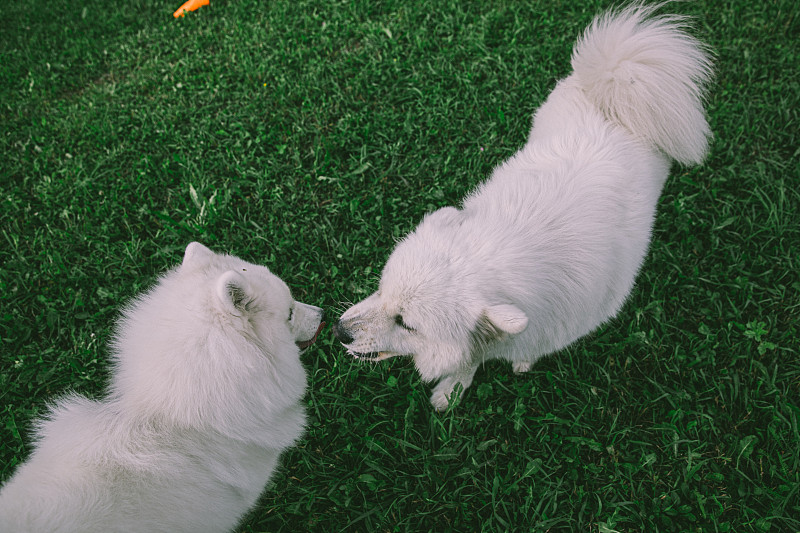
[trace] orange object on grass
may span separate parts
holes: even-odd
[[[175,11],[173,15],[176,18],[184,16],[186,11],[193,11],[201,7],[209,4],[210,0],[188,0]]]

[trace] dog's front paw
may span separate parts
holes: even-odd
[[[448,377],[439,382],[434,388],[430,400],[432,405],[437,412],[445,412],[451,404],[454,405],[459,401],[463,387],[461,383],[453,379]]]
[[[529,371],[532,367],[532,363],[528,362],[514,362],[512,365],[513,372],[516,374],[525,373]]]
[[[431,403],[435,410],[441,413],[446,411],[452,401],[454,406],[458,399],[459,395],[455,393],[455,391],[451,389],[450,391],[438,390],[434,390],[430,399]]]

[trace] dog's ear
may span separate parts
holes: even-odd
[[[488,307],[484,311],[483,319],[489,323],[496,332],[500,334],[514,335],[520,333],[526,329],[528,322],[528,318],[523,311],[515,306],[508,304],[501,304]]]
[[[507,336],[520,333],[526,329],[528,322],[528,318],[522,310],[510,304],[501,304],[487,307],[482,314],[470,336],[471,350],[474,353],[482,350],[487,346]]]
[[[243,316],[247,309],[247,305],[250,301],[249,292],[249,287],[246,279],[239,273],[231,270],[224,273],[219,277],[216,283],[216,294],[219,301],[225,311],[235,316]]]
[[[182,262],[182,266],[192,263],[195,263],[202,259],[206,259],[214,255],[212,251],[200,243],[196,242],[191,242],[186,248]]]

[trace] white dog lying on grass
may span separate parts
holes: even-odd
[[[419,226],[396,247],[383,270],[378,291],[344,312],[333,331],[349,352],[361,359],[379,360],[398,355],[411,356],[424,381],[440,380],[430,399],[435,409],[445,410],[457,384],[467,389],[480,362],[490,359],[511,360],[515,372],[527,371],[536,359],[567,346],[615,315],[629,294],[649,244],[657,202],[673,160],[688,165],[702,162],[711,136],[701,101],[711,71],[709,58],[700,42],[686,33],[682,17],[652,15],[656,8],[637,4],[597,17],[578,41],[572,55],[573,74],[560,81],[536,114],[527,144],[463,201],[463,208],[446,207],[426,216]]]
[[[0,533],[111,532],[221,532],[231,530],[256,501],[276,466],[280,454],[301,436],[306,418],[302,402],[307,379],[299,358],[300,350],[312,343],[322,327],[322,309],[293,301],[286,284],[262,266],[250,264],[232,256],[216,254],[198,243],[188,245],[182,264],[164,275],[153,289],[133,302],[125,311],[113,343],[114,373],[108,397],[98,402],[75,394],[57,402],[46,419],[38,423],[36,450],[0,491]]]

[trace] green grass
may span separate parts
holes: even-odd
[[[298,298],[338,313],[371,291],[394,242],[434,208],[455,203],[525,141],[531,114],[566,72],[573,40],[606,1],[482,2],[218,0],[179,21],[170,16],[181,2],[134,0],[127,3],[5,0],[0,28],[0,478],[5,480],[30,452],[30,423],[52,398],[70,389],[97,396],[107,381],[107,343],[120,306],[178,260],[191,240],[264,264],[288,281]],[[283,458],[283,467],[240,531],[636,531],[800,531],[800,277],[799,7],[792,0],[733,2],[701,0],[668,8],[698,17],[697,34],[716,50],[717,75],[707,103],[715,139],[708,162],[696,169],[675,168],[661,201],[652,247],[633,295],[617,319],[567,350],[539,362],[528,376],[514,376],[505,364],[487,364],[457,409],[440,416],[429,407],[428,390],[406,360],[371,366],[354,363],[328,334],[302,357],[311,377],[308,398],[311,420],[305,438]]]

